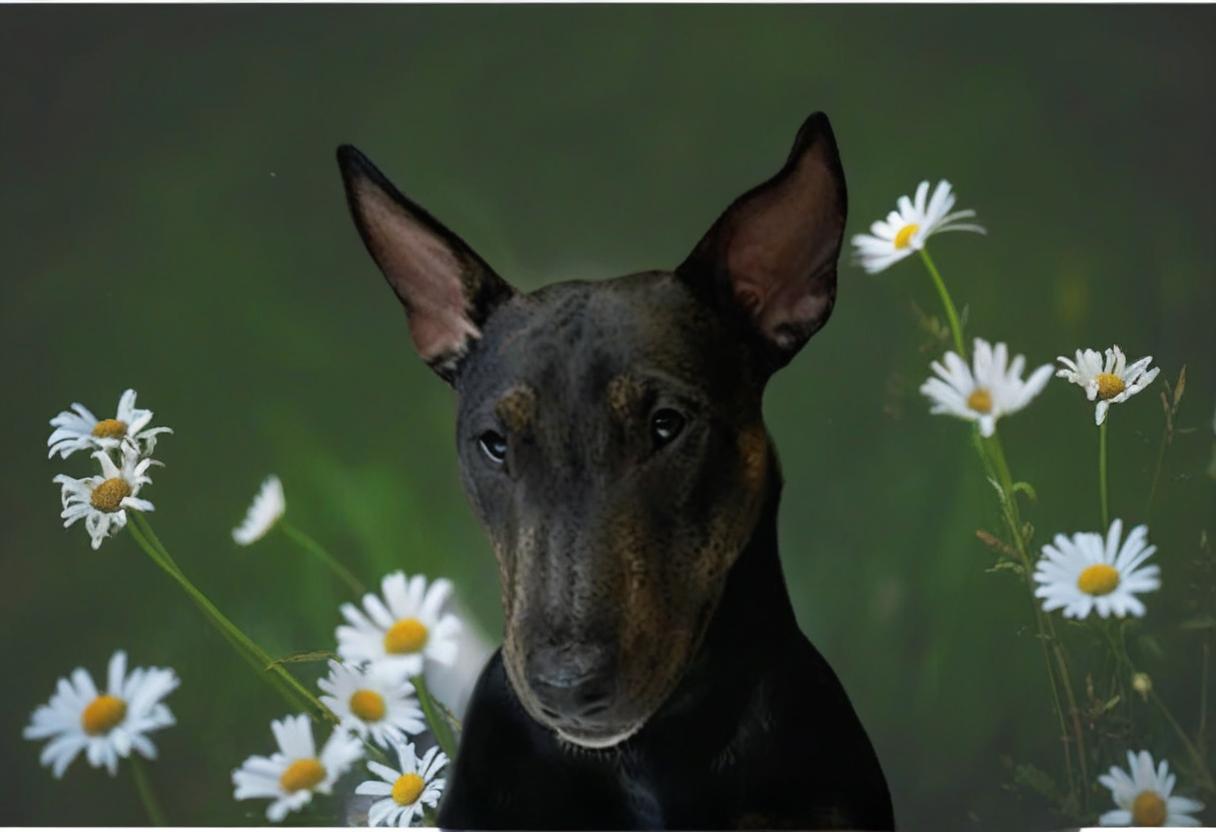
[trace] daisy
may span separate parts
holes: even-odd
[[[152,454],[158,435],[173,432],[167,427],[147,428],[153,414],[151,410],[135,408],[136,391],[128,388],[120,398],[115,417],[98,420],[90,410],[78,403],[73,403],[70,410],[62,412],[49,422],[55,429],[48,439],[49,457],[57,453],[64,459],[76,451],[91,448],[109,450],[122,446],[130,447],[143,454]]]
[[[339,656],[348,662],[358,665],[371,663],[400,678],[421,674],[425,658],[446,666],[455,661],[461,623],[454,615],[442,611],[452,591],[450,581],[438,579],[428,588],[426,578],[420,575],[407,581],[405,574],[399,571],[385,576],[382,581],[383,600],[370,592],[363,597],[363,610],[350,603],[343,604],[340,611],[349,623],[336,629]]]
[[[248,546],[265,536],[284,515],[286,508],[285,498],[282,484],[277,476],[271,475],[265,479],[240,525],[232,531],[233,540],[240,545]]]
[[[1128,365],[1124,353],[1115,345],[1105,350],[1105,362],[1096,350],[1076,350],[1075,361],[1062,356],[1057,359],[1063,366],[1055,375],[1083,388],[1090,402],[1097,400],[1095,410],[1095,423],[1101,425],[1111,404],[1125,401],[1148,386],[1158,376],[1159,368],[1149,368],[1153,357],[1147,356]]]
[[[318,680],[318,685],[325,694],[319,699],[340,721],[341,726],[365,739],[370,735],[376,743],[387,748],[392,743],[404,741],[406,735],[417,734],[425,730],[424,716],[413,695],[414,689],[412,684],[398,676],[391,676],[375,666],[362,670],[330,660],[328,677]]]
[[[1205,806],[1198,801],[1178,796],[1171,796],[1176,780],[1164,759],[1154,768],[1153,757],[1145,750],[1137,755],[1128,750],[1128,771],[1113,765],[1108,774],[1099,777],[1099,782],[1111,791],[1112,799],[1119,808],[1103,814],[1098,821],[1104,826],[1170,827],[1183,826],[1200,826],[1200,821],[1191,814],[1202,810]]]
[[[975,217],[974,210],[950,211],[956,201],[949,182],[942,180],[937,184],[932,196],[928,196],[930,182],[922,181],[917,188],[914,199],[902,196],[897,200],[898,210],[890,213],[885,221],[880,219],[871,226],[872,234],[857,234],[852,237],[856,259],[869,274],[878,273],[924,247],[929,237],[945,231],[970,231],[983,234],[987,232],[981,225],[960,223],[959,220]]]
[[[969,367],[953,350],[946,353],[942,363],[934,362],[930,365],[937,377],[927,379],[919,391],[933,401],[932,414],[944,413],[979,423],[981,434],[986,437],[993,435],[997,418],[1022,410],[1044,387],[1051,378],[1051,364],[1038,367],[1026,381],[1021,378],[1025,362],[1024,356],[1017,354],[1010,363],[1006,346],[1003,342],[993,346],[978,337],[974,343],[973,368]]]
[[[102,475],[79,479],[64,475],[57,475],[53,481],[61,486],[62,517],[65,529],[83,517],[95,551],[104,539],[121,531],[127,523],[126,510],[151,511],[155,508],[152,503],[137,496],[141,486],[152,482],[146,471],[156,462],[149,458],[140,459],[138,450],[124,445],[121,469],[105,451],[97,451],[92,455],[101,465]]]
[[[156,759],[157,750],[146,734],[175,724],[174,717],[162,700],[180,684],[172,669],[154,668],[137,668],[126,674],[127,655],[119,649],[109,660],[106,693],[99,693],[90,674],[83,668],[74,669],[70,678],[60,678],[49,703],[37,708],[22,735],[28,740],[52,739],[42,750],[40,762],[51,768],[54,777],[59,778],[83,749],[91,766],[98,768],[104,765],[112,776],[116,773],[119,757],[128,757],[133,749],[148,759]]]
[[[1069,538],[1057,534],[1052,543],[1044,545],[1034,575],[1035,582],[1039,584],[1034,595],[1044,599],[1043,608],[1047,613],[1062,607],[1064,617],[1086,618],[1095,607],[1100,617],[1134,615],[1142,618],[1146,609],[1136,595],[1160,588],[1159,567],[1155,565],[1143,566],[1144,562],[1155,553],[1156,547],[1147,543],[1147,526],[1135,526],[1121,546],[1122,522],[1118,518],[1112,522],[1105,539],[1098,533],[1078,533]]]
[[[369,760],[366,767],[382,779],[365,781],[357,786],[356,793],[380,798],[371,805],[368,815],[368,825],[372,827],[381,826],[409,827],[415,817],[421,817],[426,808],[435,808],[445,787],[445,779],[435,777],[448,763],[448,757],[436,747],[432,747],[419,760],[413,744],[395,743],[399,765],[397,769]]]
[[[362,743],[342,728],[335,728],[318,756],[315,746],[309,716],[287,716],[281,721],[272,721],[271,726],[280,750],[269,756],[250,756],[232,775],[235,799],[271,798],[266,815],[271,822],[281,822],[290,811],[297,811],[309,803],[314,793],[330,794],[334,784],[362,754]]]

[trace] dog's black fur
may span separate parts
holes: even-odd
[[[353,147],[338,150],[350,205],[363,240],[404,304],[417,351],[458,392],[457,448],[466,491],[494,546],[503,590],[507,637],[477,682],[439,816],[442,826],[465,828],[733,828],[892,829],[892,808],[879,762],[839,680],[797,626],[781,571],[775,532],[782,477],[759,407],[766,381],[825,323],[833,307],[846,204],[843,172],[827,117],[815,113],[802,125],[788,162],[776,176],[734,201],[679,268],[592,283],[571,281],[520,295],[458,238],[402,194]]]

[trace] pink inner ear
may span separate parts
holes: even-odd
[[[366,186],[359,192],[362,215],[373,256],[405,305],[410,323],[411,337],[420,356],[428,363],[449,355],[460,355],[465,351],[469,340],[481,335],[470,317],[463,284],[464,265],[443,241],[401,209],[380,189]]]
[[[765,337],[776,340],[778,328],[785,323],[807,324],[815,321],[824,313],[831,300],[830,287],[816,286],[815,279],[835,259],[843,223],[835,197],[836,185],[819,148],[811,146],[788,175],[768,189],[752,195],[729,220],[726,248],[726,264],[737,299],[752,315]]]

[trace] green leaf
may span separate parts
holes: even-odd
[[[276,659],[266,667],[267,671],[278,665],[294,663],[304,663],[325,661],[338,658],[336,654],[330,651],[324,650],[315,650],[293,653]]]
[[[1003,571],[1011,571],[1018,575],[1025,575],[1025,570],[1021,564],[1008,560],[1000,560],[984,571],[988,573],[995,573]]]
[[[1038,500],[1036,491],[1030,483],[1022,481],[1013,484],[1013,491],[1016,493],[1020,492],[1025,494],[1032,502],[1037,502]]]
[[[1181,629],[1188,630],[1216,629],[1216,618],[1211,615],[1201,615],[1183,622],[1179,625]]]

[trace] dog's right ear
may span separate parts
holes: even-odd
[[[513,296],[514,290],[459,238],[402,193],[356,148],[343,144],[336,153],[353,219],[365,246],[407,311],[411,336],[417,352],[437,374],[451,384],[474,341],[480,337],[481,328],[496,307]]]

